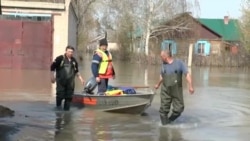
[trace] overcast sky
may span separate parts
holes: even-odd
[[[196,12],[197,13],[193,15],[195,16],[198,14],[198,16],[201,18],[222,18],[226,15],[228,15],[232,18],[240,18],[241,14],[241,8],[242,0],[198,0],[200,5],[200,9],[198,13]],[[188,1],[192,1],[194,0],[190,0]]]

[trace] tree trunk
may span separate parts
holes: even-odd
[[[150,30],[150,21],[148,21],[147,26],[146,36],[145,41],[145,53],[148,57],[149,53],[149,44]]]
[[[151,31],[150,32],[151,26],[152,16],[154,8],[153,5],[154,5],[152,0],[149,0],[149,11],[150,9],[149,14],[146,25],[146,29],[145,44],[145,55],[148,56],[149,54],[149,39]]]

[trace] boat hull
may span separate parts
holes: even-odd
[[[104,111],[107,112],[124,113],[131,114],[141,114],[150,106],[155,94],[154,93],[144,94],[132,94],[126,95],[112,96],[92,95],[77,93],[73,97],[73,104],[78,105],[82,105],[87,108]]]

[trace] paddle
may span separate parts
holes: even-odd
[[[150,86],[114,86],[108,85],[114,88],[136,88],[134,89],[139,88],[150,88]]]
[[[120,86],[122,87],[126,87],[139,88],[150,88],[150,86]]]

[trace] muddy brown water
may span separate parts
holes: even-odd
[[[55,102],[55,86],[49,83],[50,72],[45,70],[16,70],[0,69],[1,78],[0,85],[1,96],[0,97],[0,104],[6,106],[15,111],[15,116],[10,118],[0,118],[0,141],[99,141],[125,141],[129,140],[136,141],[231,141],[248,141],[250,137],[250,73],[249,69],[209,68],[200,68],[194,67],[191,69],[194,80],[195,95],[189,95],[184,81],[185,110],[182,115],[177,121],[170,125],[164,126],[160,125],[158,110],[160,105],[159,90],[157,90],[157,94],[153,101],[152,105],[146,111],[147,115],[143,116],[136,115],[114,114],[94,111],[88,109],[73,107],[70,112],[59,112],[54,110]],[[148,66],[137,64],[132,64],[121,62],[114,62],[117,74],[116,79],[110,81],[110,85],[148,85],[152,86],[158,81],[160,68],[159,66]],[[87,79],[91,76],[90,69],[90,59],[85,59],[81,68],[80,68],[84,78]],[[77,79],[76,91],[81,91],[82,87]]]

